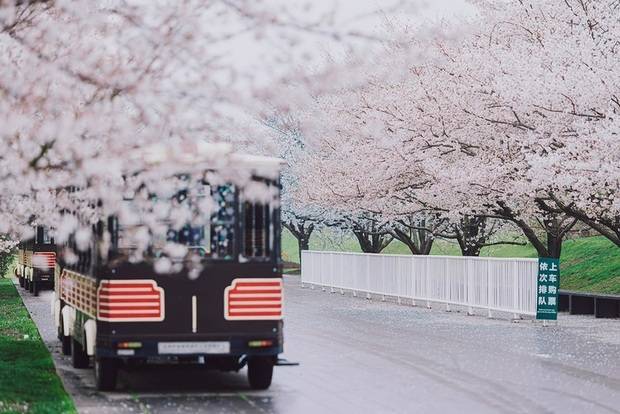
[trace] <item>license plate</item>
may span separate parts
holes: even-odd
[[[230,353],[230,343],[226,341],[212,341],[210,342],[162,342],[158,343],[158,354],[165,354],[180,355],[185,354],[226,354]]]

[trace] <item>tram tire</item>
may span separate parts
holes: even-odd
[[[96,357],[95,360],[94,367],[95,381],[97,390],[104,391],[111,391],[115,389],[117,380],[118,368],[118,361],[111,358]]]
[[[67,356],[71,355],[72,349],[72,341],[71,336],[65,335],[64,335],[63,331],[62,326],[59,329],[59,339],[61,343],[61,348],[62,354]]]
[[[60,318],[60,323],[58,328],[57,337],[61,344],[61,350],[62,354],[67,356],[71,354],[71,336],[68,335],[64,335],[64,323],[62,317],[62,312]]]
[[[89,356],[84,348],[75,338],[71,337],[71,346],[72,366],[79,369],[88,368],[89,364]]]
[[[255,357],[248,360],[248,378],[251,388],[257,390],[264,390],[270,387],[272,380],[274,364],[272,358],[268,357]]]
[[[61,342],[61,346],[62,354],[68,356],[69,354],[70,356],[72,351],[71,346],[71,336],[67,336],[63,335],[62,336],[60,340]]]

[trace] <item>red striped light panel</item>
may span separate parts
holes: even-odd
[[[133,280],[102,280],[97,291],[98,303],[97,312],[99,320],[114,322],[132,322],[163,321],[165,316],[165,311],[164,290],[153,280],[135,279]]]
[[[43,269],[54,269],[56,261],[56,252],[35,252],[32,256],[32,266],[36,268]]]
[[[282,319],[282,306],[283,302],[282,279],[278,278],[265,279],[255,278],[245,278],[241,279],[234,279],[231,285],[224,290],[224,315],[226,320],[277,320]]]

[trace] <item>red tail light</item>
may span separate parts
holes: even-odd
[[[54,269],[56,261],[56,252],[35,252],[32,256],[32,263],[33,267],[37,268],[48,269]]]
[[[102,280],[97,291],[98,302],[97,312],[99,320],[117,322],[164,321],[165,313],[164,290],[158,286],[154,280],[137,279],[139,280]]]
[[[278,320],[282,318],[282,280],[278,278],[270,279],[260,279],[234,279],[231,286],[227,287],[224,292],[224,302],[225,306],[224,313],[225,319],[230,320]]]
[[[273,344],[273,340],[252,340],[248,342],[248,346],[252,348],[271,347]]]

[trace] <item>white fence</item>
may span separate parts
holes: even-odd
[[[355,296],[362,294],[369,298],[373,295],[394,297],[400,303],[404,300],[409,300],[414,306],[418,300],[430,308],[432,302],[444,303],[449,311],[451,305],[465,306],[471,314],[474,308],[486,309],[490,318],[492,311],[508,312],[517,315],[536,315],[537,260],[444,256],[386,255],[336,252],[302,251],[301,285],[319,286],[344,294],[345,290],[352,291]]]

